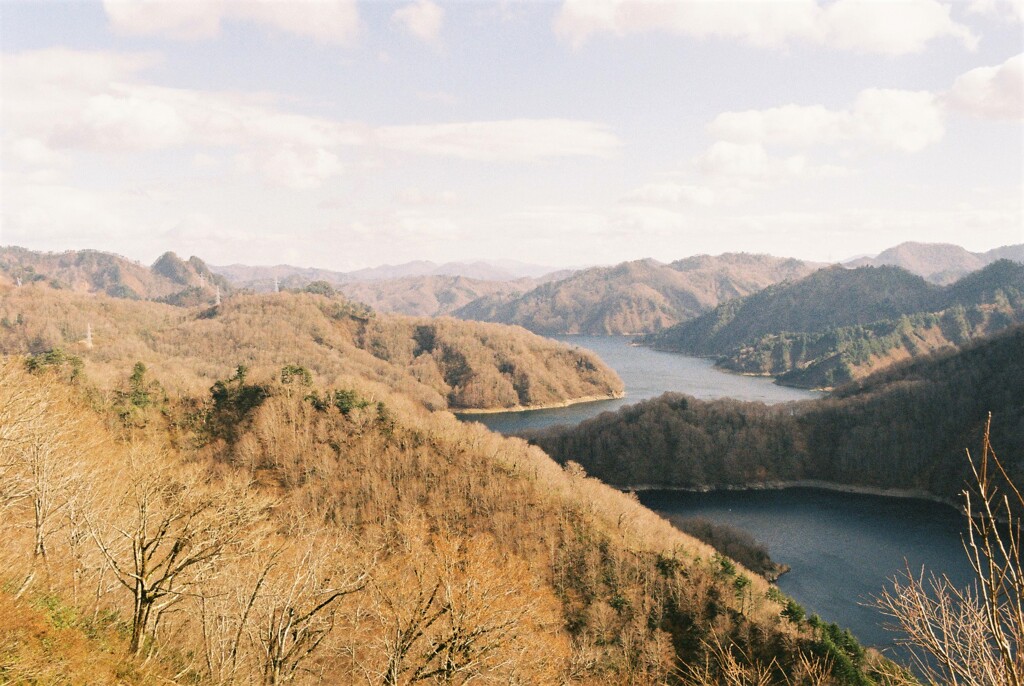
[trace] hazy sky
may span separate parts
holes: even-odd
[[[92,247],[150,261],[167,249],[215,263],[292,264],[342,269],[413,260],[513,259],[559,266],[743,250],[831,261],[880,250],[906,240],[956,243],[975,251],[1024,241],[1024,1],[812,0],[641,2],[618,1],[406,3],[189,1],[157,2],[7,2],[0,4],[1,243],[50,250]]]

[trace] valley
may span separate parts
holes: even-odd
[[[0,686],[1024,686],[1024,0],[92,0],[77,2],[5,1],[0,25]]]
[[[44,586],[58,590],[62,611],[76,618],[62,630],[89,655],[91,640],[120,641],[140,683],[165,675],[185,654],[161,639],[149,611],[207,663],[187,668],[195,681],[215,680],[226,667],[200,641],[212,602],[222,603],[226,552],[181,577],[189,593],[171,593],[173,614],[143,604],[118,640],[116,625],[87,619],[86,610],[127,617],[126,598],[102,578],[125,571],[124,519],[139,516],[133,489],[195,494],[193,499],[160,495],[158,509],[175,522],[185,508],[222,513],[199,521],[211,545],[232,547],[255,561],[239,570],[253,594],[249,606],[217,605],[218,620],[236,628],[279,611],[290,572],[312,566],[324,539],[337,541],[320,563],[349,579],[313,626],[331,650],[307,653],[323,673],[435,670],[430,651],[395,656],[375,627],[409,621],[412,645],[456,645],[464,613],[495,641],[466,668],[545,682],[572,674],[572,683],[685,681],[675,667],[725,659],[710,647],[724,632],[755,670],[776,670],[782,679],[826,669],[829,684],[882,684],[906,655],[865,602],[900,573],[899,556],[960,581],[971,577],[957,546],[963,521],[951,504],[968,474],[959,450],[977,443],[984,411],[997,416],[992,433],[1012,477],[1019,473],[1024,329],[1011,323],[902,360],[829,394],[781,386],[765,376],[719,370],[713,361],[636,345],[629,336],[538,336],[516,326],[384,313],[348,299],[325,280],[262,294],[207,279],[203,260],[163,257],[146,278],[185,286],[191,297],[130,297],[110,283],[108,262],[85,253],[7,268],[15,283],[0,284],[0,348],[5,354],[0,412],[8,418],[2,445],[12,488],[49,473],[45,501],[5,491],[13,522],[41,506],[44,518],[25,521],[4,551],[9,587],[0,600],[29,626],[50,627],[54,616],[36,611]],[[900,302],[1015,305],[1018,266],[999,260],[949,286],[936,286],[891,267],[815,272],[803,279],[888,279],[879,312]],[[727,302],[725,310],[742,314],[747,302],[789,292],[787,304],[767,308],[767,321],[802,316],[821,293],[797,280]],[[758,566],[762,578],[659,516],[704,517],[720,528],[709,540]],[[259,642],[235,643],[237,674],[268,674]],[[43,674],[32,656],[44,648],[24,632],[15,642],[19,674]],[[66,524],[99,542],[98,549],[65,540],[50,508],[83,510]],[[87,668],[71,653],[60,656],[62,675],[120,669],[121,658]],[[91,600],[74,600],[76,579],[93,579],[103,590]],[[487,577],[494,582],[478,597],[453,590]],[[509,592],[531,598],[518,612],[496,600]],[[315,576],[301,582],[310,599],[327,588]],[[921,494],[940,502],[868,495],[874,492]],[[426,627],[404,619],[425,611],[437,618]],[[501,650],[531,651],[534,660],[503,658]],[[876,316],[870,297],[858,297],[855,309]],[[585,653],[593,660],[582,672],[571,666]],[[231,535],[215,527],[221,520],[238,522]],[[31,533],[46,546],[46,560],[33,547]],[[33,415],[32,402],[59,409]],[[279,551],[264,559],[267,535]],[[53,263],[65,270],[31,278]],[[99,443],[83,443],[79,430],[96,435]],[[794,487],[818,482],[836,490]],[[72,453],[70,462],[39,462]],[[299,561],[277,566],[279,553]],[[155,579],[152,593],[170,593]]]

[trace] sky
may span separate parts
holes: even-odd
[[[950,242],[978,252],[1024,240],[1024,0],[700,0],[648,2],[616,0],[409,2],[187,0],[60,2],[0,2],[0,243],[42,250],[101,249],[148,263],[167,250],[216,264],[289,264],[344,270],[410,261],[515,260],[558,267],[745,251],[831,262],[874,253],[904,241]]]

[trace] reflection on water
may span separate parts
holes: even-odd
[[[691,493],[675,491],[653,491],[638,493],[642,504],[666,515],[699,516],[746,530],[767,547],[773,560],[790,565],[792,570],[780,578],[777,584],[810,612],[850,629],[866,645],[892,650],[895,635],[885,629],[886,618],[870,604],[890,579],[908,568],[917,575],[922,569],[947,574],[958,587],[965,587],[971,579],[971,572],[960,541],[965,519],[954,509],[929,501],[843,493],[816,489],[796,488],[774,491],[728,491],[709,493]]]
[[[575,424],[608,411],[671,391],[682,392],[701,399],[730,398],[775,403],[819,397],[818,393],[775,385],[769,378],[744,376],[722,372],[714,368],[711,360],[652,350],[645,347],[630,345],[630,337],[556,336],[555,339],[593,351],[618,373],[625,385],[626,397],[553,409],[478,415],[462,415],[463,420],[480,422],[496,431],[508,434],[560,424]]]

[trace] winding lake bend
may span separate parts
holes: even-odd
[[[776,385],[770,378],[737,375],[715,369],[712,360],[692,357],[631,345],[631,338],[622,336],[576,336],[552,336],[557,340],[593,351],[620,375],[624,383],[626,394],[623,398],[583,403],[558,408],[513,412],[459,415],[461,419],[479,422],[499,433],[509,434],[561,424],[573,425],[606,412],[672,391],[685,393],[701,399],[729,398],[775,403],[821,397],[820,393]]]
[[[947,574],[955,584],[965,587],[972,577],[961,545],[962,516],[950,507],[930,501],[803,488],[779,490],[725,491],[706,493],[655,490],[638,493],[641,503],[665,515],[699,516],[745,529],[766,546],[774,561],[790,565],[792,570],[777,581],[781,589],[823,619],[850,628],[864,644],[893,651],[895,635],[885,629],[886,618],[867,604],[896,575],[907,568]],[[481,422],[492,429],[507,434],[559,424],[572,424],[669,391],[679,391],[705,400],[724,397],[775,403],[821,397],[819,393],[777,386],[770,379],[730,374],[714,369],[712,361],[632,346],[628,337],[561,336],[559,340],[594,351],[621,376],[625,385],[627,397],[544,410],[464,416],[464,420]]]

